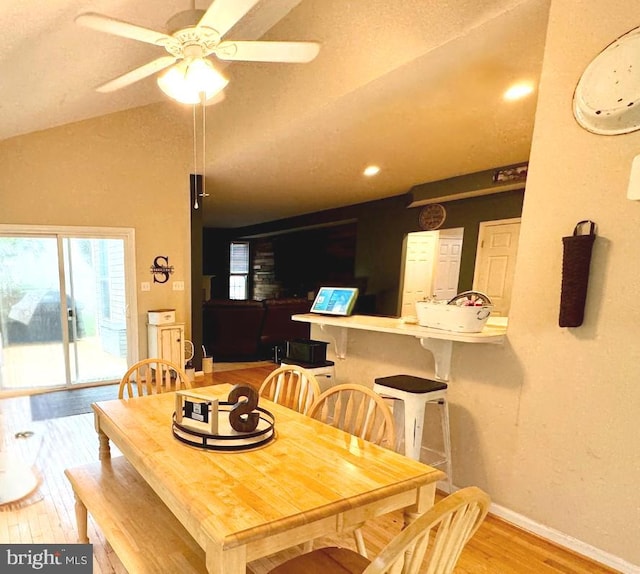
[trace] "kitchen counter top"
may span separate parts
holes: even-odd
[[[506,335],[507,325],[507,318],[501,317],[489,318],[482,331],[475,333],[461,333],[426,327],[413,323],[408,323],[397,317],[389,317],[358,315],[346,317],[337,317],[310,313],[291,316],[293,320],[318,325],[334,339],[336,355],[343,360],[346,356],[348,335],[348,329],[363,330],[384,333],[411,336],[420,340],[421,346],[433,353],[435,360],[436,379],[449,380],[452,346],[453,342],[468,343],[503,344]],[[331,334],[337,329],[337,337]]]

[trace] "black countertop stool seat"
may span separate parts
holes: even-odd
[[[284,357],[281,360],[280,366],[290,366],[295,365],[300,366],[311,372],[316,378],[323,392],[330,387],[336,384],[335,365],[334,361],[326,360],[315,363],[304,362],[294,358]]]
[[[446,398],[448,386],[445,382],[404,374],[375,378],[374,391],[383,396],[403,401],[404,409],[404,437],[405,455],[416,460],[420,460],[422,449],[434,452],[440,457],[436,460],[428,463],[434,466],[444,466],[447,478],[449,493],[452,489],[452,466],[448,403]],[[443,451],[422,446],[425,411],[427,403],[437,403],[440,409]]]

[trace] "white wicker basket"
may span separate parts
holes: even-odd
[[[448,305],[444,302],[416,301],[416,309],[418,320],[418,324],[421,326],[456,332],[468,333],[481,332],[491,312],[492,306],[488,305],[476,306],[453,305]]]

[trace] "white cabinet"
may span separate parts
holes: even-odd
[[[184,370],[185,364],[184,323],[170,323],[172,324],[154,325],[148,324],[148,358],[160,358],[168,360],[174,363]]]

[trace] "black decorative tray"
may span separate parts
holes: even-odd
[[[173,413],[172,428],[172,434],[177,440],[194,447],[210,450],[223,451],[243,451],[257,448],[265,445],[275,438],[275,418],[268,410],[258,407],[254,410],[259,413],[259,421],[255,430],[250,432],[239,432],[232,428],[229,419],[230,408],[237,403],[219,402],[218,407],[218,432],[214,434],[199,431],[189,426],[176,422],[176,412]]]

